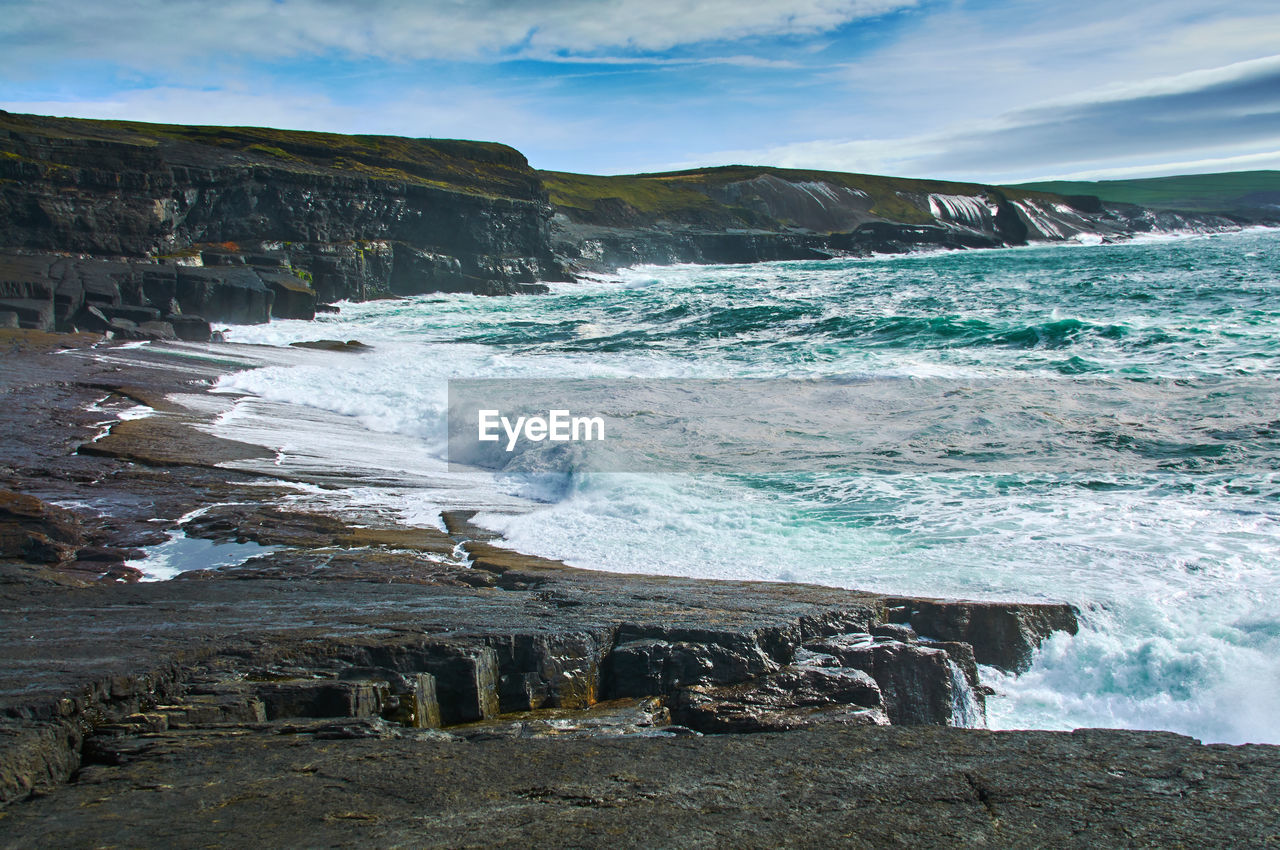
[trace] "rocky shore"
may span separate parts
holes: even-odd
[[[0,467],[0,632],[5,660],[0,679],[0,845],[141,846],[244,841],[249,834],[283,843],[493,846],[528,842],[748,846],[838,841],[855,846],[993,844],[1259,844],[1277,840],[1273,814],[1280,753],[1275,747],[1209,747],[1169,734],[1110,731],[1035,733],[978,731],[986,696],[980,665],[1023,670],[1046,635],[1078,627],[1072,606],[915,599],[800,585],[701,581],[581,570],[502,548],[461,509],[444,513],[441,526],[402,527],[368,516],[334,516],[285,499],[291,485],[239,463],[271,452],[209,435],[200,427],[209,414],[190,402],[219,373],[252,362],[248,348],[171,343],[122,352],[96,337],[3,331]],[[169,582],[138,582],[138,551],[174,536],[266,548],[235,566],[188,572]]]

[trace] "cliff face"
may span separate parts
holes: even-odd
[[[1204,213],[1154,212],[1129,204],[1105,204],[1090,196],[1064,196],[1021,188],[759,167],[732,166],[705,170],[622,177],[601,177],[545,172],[541,175],[557,210],[552,232],[558,252],[572,268],[597,272],[635,263],[709,262],[722,263],[811,259],[899,252],[928,247],[955,248],[998,247],[1070,239],[1086,234],[1106,239],[1159,230],[1212,230],[1239,226],[1235,219]]]
[[[0,114],[0,326],[110,331],[120,336],[207,338],[209,321],[242,323],[311,316],[327,302],[435,292],[468,292],[491,295],[546,291],[543,282],[640,263],[740,263],[903,252],[923,248],[979,248],[1069,239],[1088,234],[1101,240],[1156,230],[1206,230],[1236,227],[1240,220],[1207,213],[1155,212],[1133,205],[1010,187],[742,166],[662,174],[608,177],[533,171],[519,151],[494,143],[328,134],[253,128],[176,126]]]
[[[45,118],[4,113],[0,115],[0,247],[24,252],[55,251],[128,261],[128,271],[99,269],[106,276],[139,275],[138,265],[246,267],[204,275],[213,287],[229,275],[256,291],[313,290],[312,300],[364,299],[382,294],[451,291],[503,294],[538,288],[534,282],[563,276],[549,248],[549,208],[537,176],[519,152],[499,144],[303,133],[245,128],[202,128]],[[244,321],[245,315],[214,313],[208,319]],[[269,315],[258,309],[249,318],[265,322]],[[58,289],[66,280],[58,277],[45,288]],[[256,285],[243,273],[255,269]]]

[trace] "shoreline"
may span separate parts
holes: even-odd
[[[355,525],[324,514],[281,508],[282,491],[265,475],[216,465],[263,451],[199,431],[200,415],[169,399],[175,393],[204,393],[221,366],[130,350],[153,365],[128,367],[112,356],[50,353],[63,340],[12,331],[6,339],[4,488],[51,502],[81,503],[70,519],[54,508],[44,518],[78,535],[67,569],[7,560],[0,592],[6,647],[0,768],[5,833],[77,846],[107,840],[164,842],[161,824],[184,814],[183,835],[234,836],[263,811],[288,808],[292,832],[343,841],[434,840],[459,847],[472,840],[447,833],[448,824],[482,817],[493,794],[566,840],[582,840],[621,818],[660,818],[669,841],[700,836],[715,816],[684,806],[675,788],[695,775],[722,775],[746,811],[769,812],[798,836],[835,835],[855,827],[867,841],[924,822],[937,841],[1115,834],[1122,828],[1157,840],[1204,840],[1203,817],[1219,818],[1216,834],[1262,841],[1269,833],[1255,806],[1276,791],[1280,747],[1208,745],[1166,732],[990,732],[948,728],[965,687],[981,701],[976,662],[1017,670],[1047,633],[1076,625],[1071,606],[926,600],[796,584],[702,580],[581,570],[495,546],[465,511],[445,512],[445,529]],[[237,567],[144,584],[93,580],[91,556],[118,556],[168,536],[176,520],[202,510],[181,529],[190,536],[284,546]],[[891,806],[879,824],[821,822],[775,810],[781,788],[813,804],[833,792],[810,780],[787,779],[797,751],[874,753],[858,766],[819,768],[835,786],[889,770],[896,790],[875,792]],[[354,791],[309,797],[306,764],[337,772],[380,753],[392,775],[411,775],[422,758],[457,761],[462,746],[467,778],[425,818],[355,780]],[[157,411],[78,451],[103,415],[83,407],[104,394]],[[256,767],[257,752],[271,760],[278,784],[249,799],[234,794]],[[533,795],[502,767],[533,758],[551,791]],[[191,801],[199,782],[219,785],[231,827]],[[645,803],[609,777],[631,769],[658,790]],[[1080,771],[1100,758],[1120,769],[1107,780]],[[111,825],[94,815],[101,802],[132,817]],[[1209,794],[1228,794],[1238,809],[1213,809]],[[1024,774],[1055,777],[1024,788],[1010,778]],[[941,812],[918,808],[925,799],[946,800]],[[514,840],[492,823],[494,843]],[[369,805],[372,817],[341,817]],[[216,766],[200,766],[212,747]],[[550,767],[562,755],[574,768]],[[1123,798],[1137,808],[1111,810]]]

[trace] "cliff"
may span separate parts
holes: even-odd
[[[551,172],[540,174],[557,211],[552,228],[556,250],[573,269],[601,271],[636,263],[708,262],[719,263],[814,259],[900,252],[923,248],[985,248],[1070,239],[1084,234],[1105,240],[1151,231],[1228,229],[1238,226],[1241,219],[1201,212],[1152,211],[1132,204],[1105,203],[1090,195],[1062,195],[1025,188],[751,166],[728,167],[619,177],[599,177]]]
[[[501,294],[540,289],[535,282],[563,276],[549,249],[549,209],[538,177],[520,153],[504,145],[466,141],[342,135],[249,128],[192,127],[68,119],[0,113],[0,247],[25,254],[56,252],[82,262],[3,262],[4,299],[28,303],[3,305],[29,327],[83,327],[133,317],[110,314],[120,306],[146,306],[167,315],[196,312],[213,321],[266,321],[271,315],[308,318],[316,303],[441,290]],[[115,262],[113,267],[86,262],[89,258]],[[86,303],[97,307],[103,316],[86,312]]]
[[[1089,181],[1054,181],[1025,184],[1019,188],[1066,194],[1086,194],[1095,196],[1107,202],[1135,204],[1152,209],[1218,213],[1246,221],[1274,221],[1280,214],[1280,171],[1244,171],[1123,180]]]
[[[108,332],[123,338],[208,339],[211,322],[254,323],[276,318],[310,318],[328,302],[436,292],[467,292],[492,295],[546,291],[543,282],[640,263],[738,263],[894,253],[926,248],[994,247],[1081,237],[1112,239],[1148,231],[1228,229],[1249,221],[1280,221],[1262,208],[1252,218],[1203,212],[1157,211],[1086,195],[1060,195],[1028,188],[746,166],[614,177],[534,171],[519,152],[500,143],[346,135],[240,127],[199,127],[55,118],[0,112],[0,326]]]

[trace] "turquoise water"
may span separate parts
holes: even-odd
[[[328,355],[229,377],[223,386],[356,417],[369,430],[402,436],[406,453],[443,453],[444,380],[452,377],[849,378],[986,387],[971,430],[989,434],[983,462],[931,470],[903,464],[827,468],[819,474],[580,475],[554,494],[532,490],[509,478],[492,485],[543,498],[533,512],[484,518],[520,549],[606,570],[809,582],[926,595],[1067,600],[1082,608],[1082,634],[1050,640],[1029,672],[1016,679],[986,672],[1001,694],[989,703],[994,727],[1116,726],[1171,729],[1214,741],[1280,741],[1280,241],[1280,232],[1256,231],[1095,246],[1064,246],[732,267],[646,267],[591,281],[556,285],[550,296],[500,299],[448,295],[343,306],[342,315],[233,330],[232,340],[280,344],[319,337],[355,338],[376,346],[367,356]],[[1031,465],[1036,443],[1013,445],[1006,423],[1059,418],[1072,426]],[[1101,390],[1123,403],[1095,411]]]

